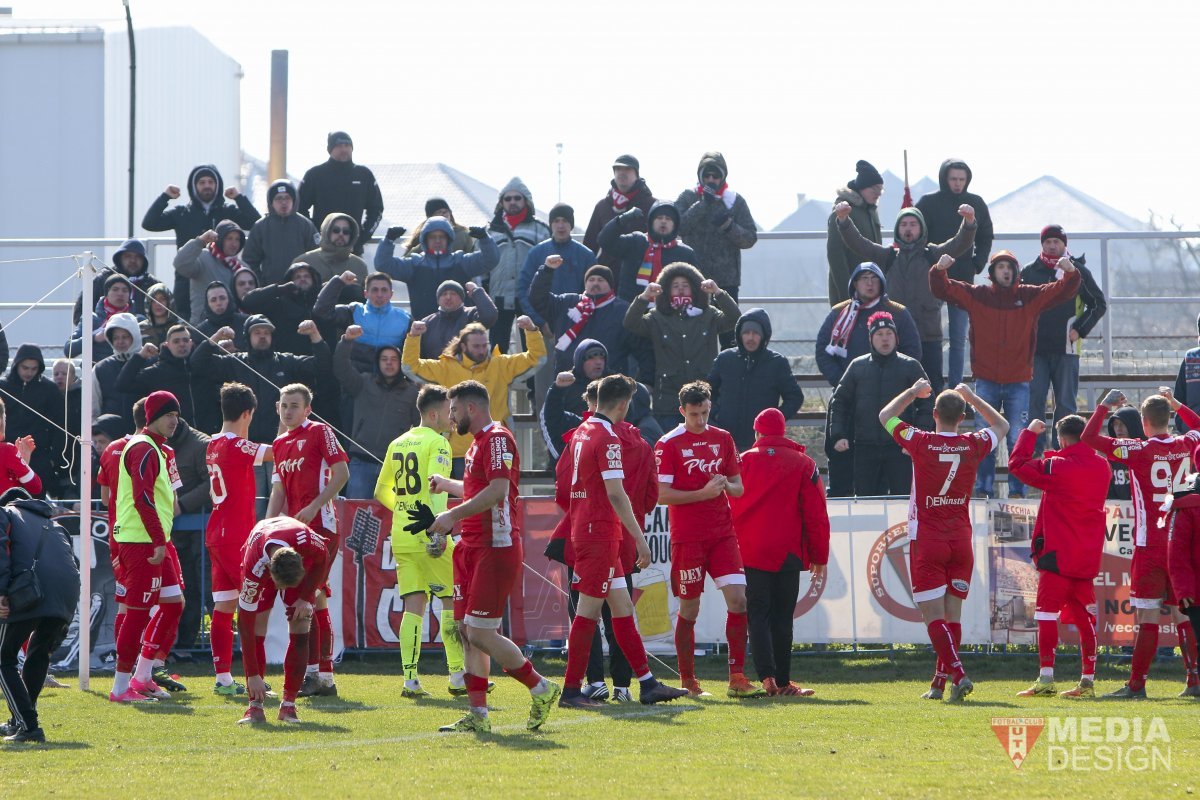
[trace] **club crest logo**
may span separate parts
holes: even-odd
[[[1038,738],[1045,726],[1045,718],[991,718],[991,726],[1006,753],[1018,770],[1028,757]]]

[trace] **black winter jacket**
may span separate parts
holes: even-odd
[[[71,620],[77,609],[80,592],[80,576],[72,545],[66,531],[52,519],[54,509],[43,500],[18,500],[0,509],[0,595],[8,595],[10,582],[15,575],[31,566],[36,553],[38,560],[36,572],[43,594],[42,600],[32,608],[20,613],[13,611],[3,622],[10,623],[39,619]],[[42,549],[37,552],[39,541]]]
[[[919,361],[896,351],[886,356],[873,351],[852,360],[832,395],[828,412],[829,442],[848,439],[854,447],[873,446],[896,446],[892,438],[879,422],[878,413],[893,399],[920,379],[927,377]],[[899,417],[903,420],[925,430],[933,430],[933,397],[915,400]]]
[[[326,216],[332,213],[346,213],[360,225],[360,234],[352,252],[360,255],[382,217],[384,207],[380,189],[371,170],[365,166],[350,162],[340,162],[331,158],[309,169],[305,174],[299,188],[297,211],[311,219],[319,231]]]
[[[1081,256],[1072,260],[1080,274],[1081,281],[1077,296],[1045,309],[1038,317],[1038,328],[1035,349],[1036,355],[1058,355],[1066,353],[1079,353],[1080,343],[1069,344],[1069,330],[1073,329],[1077,331],[1081,339],[1087,336],[1107,311],[1107,303],[1091,272],[1085,267],[1085,259]],[[1021,284],[1038,285],[1053,283],[1058,279],[1056,270],[1046,265],[1040,257],[1022,269],[1020,276]]]
[[[33,344],[21,344],[13,358],[7,376],[0,381],[0,396],[6,404],[5,439],[12,442],[25,435],[33,435],[37,447],[30,458],[30,466],[42,481],[44,489],[48,494],[57,495],[66,478],[66,463],[63,457],[64,436],[60,429],[46,420],[63,419],[65,404],[64,396],[51,379],[45,376],[45,362],[40,348]],[[31,359],[37,362],[38,370],[33,380],[27,383],[21,380],[17,367],[23,362]]]
[[[177,358],[164,346],[158,356],[152,359],[146,359],[138,353],[132,354],[121,369],[116,382],[116,391],[138,398],[145,397],[155,391],[170,391],[180,402],[180,418],[194,426],[198,426],[196,419],[197,408],[193,392],[193,378],[190,364],[187,359]]]
[[[932,242],[948,241],[956,234],[962,221],[957,209],[964,203],[975,208],[977,227],[973,248],[956,260],[949,270],[949,277],[972,283],[975,277],[986,268],[994,236],[993,225],[988,207],[981,196],[968,192],[973,172],[965,162],[953,158],[945,160],[939,170],[939,191],[924,195],[915,205],[922,213],[928,228],[928,239]],[[951,168],[964,169],[967,174],[966,186],[961,194],[954,194],[949,187],[947,174]]]

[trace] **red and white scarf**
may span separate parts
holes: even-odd
[[[666,252],[678,244],[678,238],[674,238],[670,241],[665,243],[658,243],[648,237],[648,245],[637,274],[637,285],[643,287],[656,280],[662,270]]]
[[[670,297],[670,304],[673,310],[681,311],[689,317],[695,317],[703,314],[703,309],[697,307],[693,304],[691,295],[679,295]]]
[[[849,303],[841,312],[834,325],[831,334],[831,341],[825,348],[826,352],[833,356],[845,358],[848,354],[847,346],[857,318],[860,312],[864,307],[856,296],[851,298]],[[864,308],[870,308],[879,303],[878,298]]]
[[[247,266],[236,256],[225,256],[219,246],[219,242],[212,242],[208,245],[207,249],[211,256],[220,263],[224,264],[232,273]]]
[[[622,213],[627,210],[639,193],[639,187],[635,186],[633,191],[627,195],[620,192],[616,187],[614,181],[610,194],[613,209],[617,214]]]
[[[723,183],[714,193],[716,197],[722,200],[727,210],[731,209],[737,198],[737,193],[729,189],[727,183]],[[698,196],[702,196],[705,192],[705,184],[697,184],[695,191]]]
[[[1061,279],[1061,272],[1058,267],[1059,258],[1049,256],[1044,253],[1040,253],[1040,259],[1046,267],[1059,273],[1058,275]],[[1063,255],[1069,257],[1071,256],[1065,250]]]
[[[568,318],[573,323],[556,341],[556,350],[563,351],[567,350],[578,337],[596,310],[611,304],[615,299],[615,293],[610,292],[594,299],[586,295],[582,295],[574,308],[570,309],[567,313]]]

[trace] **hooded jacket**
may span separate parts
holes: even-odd
[[[170,230],[175,232],[176,246],[179,250],[188,242],[208,230],[214,230],[219,222],[226,219],[234,221],[242,230],[248,230],[261,215],[244,192],[230,202],[225,199],[223,178],[213,164],[202,164],[192,168],[185,187],[190,201],[167,208],[172,199],[164,192],[154,201],[142,220],[142,226],[146,231],[158,232]],[[176,310],[185,318],[190,318],[191,310],[190,284],[186,276],[176,275],[173,292],[176,299]],[[205,173],[212,174],[217,184],[213,199],[207,206],[197,197],[196,187],[197,179]]]
[[[664,212],[673,218],[675,225],[674,230],[669,239],[664,239],[656,234],[639,231],[620,233],[623,229],[622,223],[616,216],[606,224],[599,234],[600,246],[618,262],[614,270],[617,281],[616,292],[623,301],[630,302],[643,290],[637,282],[638,272],[642,266],[652,235],[656,242],[662,243],[676,240],[676,245],[664,253],[664,258],[669,259],[668,263],[685,263],[698,266],[697,255],[692,248],[678,240],[680,225],[680,214],[675,204],[667,201],[655,201],[641,224],[648,225],[650,218]]]
[[[879,264],[889,279],[891,297],[906,306],[916,324],[922,342],[940,341],[943,337],[941,314],[942,301],[933,295],[929,287],[929,275],[932,266],[943,254],[957,258],[970,249],[977,227],[963,220],[954,238],[937,245],[929,244],[926,224],[921,212],[914,208],[905,208],[898,214],[894,231],[894,246],[886,247],[872,242],[860,235],[850,220],[838,221],[838,231],[847,247],[864,260]],[[899,234],[900,222],[907,217],[915,218],[919,224],[921,232],[917,239],[910,243],[903,242]]]
[[[491,418],[504,424],[510,415],[509,404],[509,391],[512,384],[531,375],[546,361],[544,338],[539,335],[526,336],[527,352],[502,354],[497,346],[483,362],[475,363],[464,356],[462,360],[453,356],[443,354],[436,359],[420,359],[420,337],[410,336],[405,339],[402,355],[404,373],[412,380],[422,383],[429,382],[448,387],[466,380],[477,380],[489,390]],[[450,441],[454,458],[464,457],[473,439],[470,435],[451,434]]]
[[[264,283],[276,283],[280,281],[289,266],[298,256],[321,244],[321,237],[314,223],[295,208],[286,216],[280,216],[269,205],[267,214],[251,226],[242,255],[242,260],[255,270]]]
[[[828,564],[830,528],[824,488],[815,462],[806,454],[805,447],[783,436],[762,436],[740,457],[744,491],[741,496],[729,498],[738,544],[746,567],[772,572],[809,570],[812,566]]]
[[[451,238],[453,231],[449,222],[439,216],[426,221],[422,234],[422,243],[426,251],[401,258],[394,256],[395,242],[385,238],[379,243],[374,256],[374,268],[407,285],[412,316],[417,320],[437,312],[437,289],[445,280],[452,280],[464,285],[475,276],[491,272],[499,260],[499,251],[494,241],[487,237],[479,241],[479,251],[470,253],[459,251],[437,254],[427,253],[427,238],[430,232],[439,230]]]
[[[144,316],[136,312],[131,301],[126,311],[117,313],[110,316],[107,312],[102,291],[98,298],[90,318],[90,326],[85,329],[82,319],[77,323],[70,337],[63,346],[64,355],[70,358],[82,357],[84,336],[93,336],[96,331],[107,330],[108,320],[128,316],[133,317],[140,325],[144,325]],[[93,365],[113,354],[111,343],[106,334],[104,342],[93,342]],[[152,293],[156,287],[165,287],[160,283],[156,283],[147,288],[147,294]],[[142,295],[134,289],[133,294]],[[144,338],[144,334],[139,334],[139,339]]]
[[[853,284],[863,272],[870,271],[880,279],[881,294],[874,304],[860,308],[847,343],[847,356],[841,356],[829,353],[825,347],[831,343],[833,329],[842,312],[851,303],[849,299],[840,302],[834,306],[826,317],[817,335],[815,353],[818,368],[831,386],[836,386],[849,363],[854,359],[871,351],[867,323],[870,316],[879,310],[891,313],[897,326],[898,351],[920,361],[923,352],[917,327],[906,307],[890,299],[887,294],[887,279],[877,265],[866,261],[855,268],[848,281],[848,296],[854,294]]]
[[[969,249],[950,268],[950,277],[967,282],[973,282],[975,276],[986,268],[994,237],[993,225],[988,207],[981,197],[968,191],[973,175],[969,166],[963,160],[952,158],[943,162],[939,170],[939,190],[922,197],[915,206],[923,215],[928,227],[928,238],[932,241],[943,241],[951,239],[959,229],[961,221],[958,211],[959,205],[968,204],[975,210],[977,227],[973,249]],[[967,178],[963,193],[956,194],[951,191],[948,182],[948,171],[955,168],[965,170]]]
[[[556,255],[563,258],[563,262],[557,269],[552,271],[551,291],[557,294],[581,292],[587,269],[597,263],[593,251],[570,238],[565,242],[557,242],[551,237],[540,243],[528,252],[518,277],[518,294],[521,309],[540,327],[549,321],[541,315],[533,304],[530,296],[531,285],[538,270],[542,267],[549,256]]]
[[[617,374],[607,359],[607,349],[602,342],[594,339],[582,339],[573,354],[573,373],[576,381],[565,388],[553,383],[548,389],[545,401],[539,415],[539,424],[552,464],[560,457],[565,435],[582,421],[587,406],[583,396],[589,381],[583,370],[583,354],[598,347],[606,351],[606,366],[602,376]],[[650,392],[644,384],[638,382],[625,421],[636,427],[645,441],[652,447],[664,435],[661,426],[652,414]]]
[[[354,247],[353,243],[358,239],[359,224],[351,215],[339,212],[330,214],[324,218],[320,226],[320,239],[317,247],[295,257],[292,264],[307,263],[315,269],[319,276],[318,284],[323,284],[335,276],[349,270],[358,278],[360,290],[369,270],[365,261],[353,252]],[[339,247],[332,244],[329,235],[330,227],[338,220],[344,220],[350,223],[351,233],[349,245]]]
[[[850,298],[846,288],[855,265],[862,260],[844,243],[839,231],[836,213],[830,213],[827,225],[828,294],[831,307]],[[869,241],[880,245],[882,241],[882,230],[876,205],[869,205],[860,194],[847,186],[837,190],[834,204],[845,201],[851,205],[850,221],[858,232]]]
[[[223,314],[219,315],[214,313],[208,303],[208,293],[212,288],[210,284],[201,295],[204,299],[204,314],[203,318],[192,331],[192,337],[195,343],[210,337],[223,327],[231,327],[235,332],[235,346],[239,351],[247,348],[243,330],[248,315],[238,310],[238,305],[234,300],[235,294],[232,289],[228,289],[230,302]]]
[[[600,233],[604,226],[621,213],[613,205],[611,191],[616,189],[615,179],[610,182],[610,190],[595,205],[583,238],[583,245],[597,254],[596,262],[612,268],[616,272],[621,259],[616,254],[605,251],[599,240]],[[645,234],[650,209],[657,201],[645,181],[639,176],[627,196],[631,197],[631,202],[623,210],[635,207],[640,208],[646,216],[642,218],[637,229]]]
[[[156,319],[153,313],[153,300],[147,300],[147,311],[140,323],[143,343],[152,343],[159,347],[165,342],[168,330],[179,322],[175,314],[168,313]],[[162,295],[166,298],[166,304],[168,308],[178,313],[175,307],[174,296],[169,288],[164,283],[158,283],[151,287],[148,292],[151,298]]]
[[[148,360],[136,351],[127,359],[118,377],[116,385],[117,391],[138,398],[145,397],[155,391],[168,391],[175,395],[180,405],[180,417],[194,426],[198,426],[195,400],[193,394],[191,367],[188,359],[176,358],[165,345],[156,357]]]
[[[389,350],[401,358],[401,348],[390,344],[380,347],[376,352],[375,368],[369,372],[362,372],[353,365],[351,358],[354,343],[344,339],[338,342],[333,355],[333,371],[345,395],[353,398],[354,410],[352,436],[347,448],[351,458],[371,461],[385,459],[390,442],[420,423],[420,415],[415,402],[420,387],[401,372],[394,379],[386,379],[379,370],[378,357]]]
[[[1107,432],[1110,437],[1142,439],[1146,438],[1140,412],[1136,407],[1125,406],[1116,410],[1107,421]],[[1132,499],[1132,489],[1133,475],[1128,465],[1120,461],[1110,460],[1109,465],[1112,471],[1107,495],[1107,499],[1126,500]],[[1127,433],[1119,437],[1114,428],[1114,420],[1120,420],[1125,426]]]
[[[119,328],[129,333],[133,339],[133,345],[124,353],[115,352],[97,363],[93,369],[94,382],[93,393],[93,415],[97,417],[103,414],[117,415],[124,425],[123,436],[134,431],[132,405],[142,396],[120,391],[117,386],[118,377],[129,358],[140,351],[143,344],[140,327],[136,318],[131,313],[113,315],[106,329],[106,337],[111,344],[112,338],[111,333],[114,329]]]
[[[453,232],[448,247],[448,252],[456,252],[471,253],[477,250],[477,240],[470,236],[468,227],[447,219]],[[418,224],[409,236],[404,246],[403,257],[425,253],[424,229],[428,219]]]
[[[542,319],[547,321],[552,331],[551,340],[556,343],[554,352],[556,371],[571,370],[577,345],[585,337],[602,342],[609,354],[609,363],[616,372],[625,373],[630,334],[624,327],[624,318],[629,305],[627,301],[615,295],[604,305],[595,310],[576,338],[560,349],[556,344],[575,323],[569,315],[584,296],[578,292],[555,293],[551,290],[558,270],[551,270],[543,264],[537,271],[530,290],[530,301]]]
[[[488,277],[488,290],[491,297],[498,302],[498,306],[508,310],[518,309],[518,295],[517,282],[519,274],[528,254],[536,245],[550,237],[549,227],[535,218],[535,209],[531,192],[519,178],[513,177],[501,191],[500,196],[513,191],[519,192],[526,198],[527,215],[515,230],[509,228],[503,214],[503,204],[498,200],[489,231],[489,236],[498,248],[498,260]]]
[[[1082,279],[1076,296],[1046,308],[1039,317],[1035,351],[1037,355],[1053,356],[1068,353],[1080,356],[1083,338],[1087,336],[1107,311],[1107,303],[1092,274],[1085,266],[1085,259],[1071,257]],[[1022,269],[1020,276],[1021,282],[1026,285],[1041,285],[1055,282],[1058,278],[1057,271],[1048,266],[1039,258]],[[1073,328],[1081,337],[1074,343],[1070,342],[1069,333]]]
[[[93,280],[93,301],[98,303],[104,295],[104,283],[112,274],[120,274],[127,278],[133,286],[130,300],[132,313],[140,315],[145,313],[146,294],[153,285],[161,283],[153,274],[149,273],[147,253],[144,243],[137,239],[129,239],[113,254],[113,267],[107,267],[99,271]],[[134,253],[140,256],[142,266],[138,272],[130,273],[122,265],[122,256],[126,253]],[[80,322],[82,307],[82,292],[76,300],[72,318],[74,325]]]
[[[45,376],[45,363],[40,347],[27,343],[19,346],[11,362],[8,373],[0,382],[0,396],[6,404],[5,439],[11,443],[26,435],[32,435],[37,445],[28,463],[38,475],[46,492],[55,496],[66,474],[66,464],[62,456],[64,436],[60,429],[46,420],[61,419],[65,405],[64,396],[51,379]],[[18,369],[20,363],[33,359],[37,364],[36,376],[28,383],[21,379]]]
[[[299,196],[296,211],[315,222],[326,220],[331,213],[345,213],[353,220],[358,233],[351,240],[352,252],[360,254],[382,217],[384,208],[381,191],[371,170],[352,161],[340,162],[332,158],[309,169],[305,174],[299,187]]]
[[[919,361],[896,350],[885,356],[871,348],[870,353],[853,358],[831,396],[828,413],[828,438],[831,443],[845,438],[857,448],[868,447],[898,448],[891,436],[879,423],[879,413],[890,401],[917,381],[928,377]],[[900,416],[902,420],[925,430],[932,430],[934,426],[932,414],[934,400],[933,396],[914,400]]]
[[[757,228],[744,197],[727,188],[722,199],[699,194],[695,189],[684,190],[675,201],[681,215],[678,231],[681,237],[696,253],[697,263],[704,277],[715,280],[721,288],[738,288],[741,282],[741,251],[753,247],[757,240]],[[706,168],[715,167],[720,170],[723,181],[729,173],[723,154],[716,152],[704,153],[697,169],[698,182]],[[733,220],[727,228],[721,229],[725,218]]]
[[[275,326],[272,349],[278,352],[308,355],[314,351],[309,336],[296,332],[300,323],[314,317],[313,311],[321,286],[320,276],[314,267],[301,262],[292,265],[285,274],[283,283],[265,286],[247,293],[240,304],[248,314],[264,314]],[[294,275],[301,270],[307,270],[313,278],[313,284],[309,289],[301,290],[292,283]]]
[[[17,574],[30,568],[37,558],[36,572],[42,592],[42,599],[31,608],[20,612],[12,610],[3,622],[9,624],[38,619],[61,620],[65,624],[75,616],[80,596],[80,577],[73,545],[65,530],[53,520],[54,509],[47,501],[22,499],[5,505],[0,511],[0,595],[8,596],[11,581]]]
[[[206,454],[210,437],[181,419],[168,443],[174,452],[181,487],[177,490],[176,496],[183,514],[196,514],[209,510],[211,501],[210,484]]]
[[[224,284],[233,296],[233,270],[224,262],[214,257],[203,240],[198,237],[191,240],[178,250],[173,263],[177,274],[187,276],[190,281],[190,296],[196,300],[192,305],[189,321],[192,325],[197,325],[204,319],[207,312],[206,294],[207,288],[214,281]],[[218,247],[230,232],[237,230],[245,243],[245,233],[238,228],[234,222],[226,220],[219,223],[216,229]]]
[[[989,284],[977,285],[949,279],[942,270],[929,270],[929,285],[934,296],[965,308],[970,318],[971,367],[973,376],[1002,384],[1027,382],[1031,380],[1038,317],[1044,308],[1073,296],[1077,291],[1081,280],[1079,270],[1074,270],[1053,283],[1036,286],[1021,285],[1019,271],[1014,263],[1014,281],[1010,287],[1001,287],[994,283],[993,268],[989,266]]]
[[[1182,403],[1200,414],[1200,346],[1186,351],[1178,370],[1174,390],[1174,396]],[[1176,429],[1180,432],[1187,432],[1188,428],[1176,414]]]
[[[678,392],[685,383],[706,377],[719,350],[718,334],[733,330],[740,314],[737,304],[725,290],[718,288],[711,305],[709,295],[700,289],[701,273],[690,264],[674,263],[664,268],[658,279],[665,290],[657,297],[653,309],[641,295],[632,300],[623,324],[634,334],[648,338],[653,346],[656,365],[656,380],[653,389],[653,406],[657,414],[673,413],[678,407]],[[686,277],[691,285],[692,306],[679,309],[672,309],[668,286],[678,276]],[[689,309],[700,312],[693,315],[688,313]]]
[[[772,331],[770,317],[763,308],[752,308],[738,319],[735,329],[736,345],[723,351],[717,356],[707,377],[712,390],[711,423],[731,433],[740,451],[752,447],[755,437],[753,423],[758,414],[766,408],[779,408],[786,419],[792,417],[803,405],[804,396],[792,373],[788,358],[769,348]],[[746,351],[741,339],[742,329],[747,321],[757,322],[764,329],[760,347],[754,352]]]
[[[421,320],[427,325],[425,334],[421,337],[420,357],[424,359],[437,359],[450,341],[455,337],[470,323],[478,322],[489,328],[498,320],[498,312],[495,305],[483,287],[476,286],[466,299],[474,305],[464,305],[454,312],[446,313],[439,305],[435,311]]]

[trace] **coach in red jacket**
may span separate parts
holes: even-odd
[[[1060,610],[1066,612],[1061,619],[1079,629],[1083,670],[1078,686],[1061,694],[1065,697],[1094,697],[1094,675],[1096,656],[1096,605],[1093,581],[1099,572],[1107,525],[1105,505],[1111,470],[1106,460],[1080,440],[1086,422],[1076,414],[1061,418],[1056,428],[1062,450],[1046,452],[1042,458],[1033,458],[1037,441],[1046,428],[1044,420],[1034,420],[1020,434],[1009,461],[1009,470],[1024,482],[1043,491],[1035,526],[1031,557],[1039,572],[1035,617],[1038,627],[1038,647],[1041,670],[1037,683],[1017,695],[1024,697],[1055,695],[1054,668]]]
[[[743,496],[730,498],[736,532],[746,573],[749,637],[758,675],[769,695],[812,695],[812,689],[803,689],[790,682],[793,616],[799,592],[800,572],[811,570],[813,581],[824,580],[828,558],[830,530],[825,493],[815,462],[805,454],[805,448],[787,438],[784,415],[776,408],[768,408],[757,415],[753,427],[758,437],[753,447],[742,454]]]
[[[978,396],[1003,413],[1010,425],[1007,441],[1009,453],[1013,451],[1017,434],[1027,422],[1038,318],[1043,310],[1075,296],[1080,284],[1080,275],[1071,259],[1065,255],[1058,261],[1059,279],[1042,285],[1021,285],[1017,258],[1008,250],[1001,250],[990,256],[988,270],[990,284],[978,285],[948,278],[947,271],[955,260],[943,255],[929,272],[929,283],[932,295],[967,310],[970,321],[971,366]],[[994,496],[995,455],[993,450],[978,467],[975,490],[977,495]],[[1010,474],[1009,497],[1024,497],[1024,486]],[[977,414],[977,424],[983,424]]]

